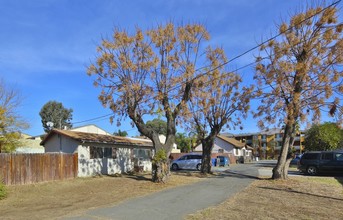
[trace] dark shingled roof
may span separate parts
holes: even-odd
[[[92,143],[120,145],[125,145],[135,147],[153,147],[153,145],[151,141],[132,139],[127,137],[116,136],[112,135],[107,135],[91,133],[82,132],[66,130],[52,129],[49,133],[40,144],[43,145],[55,134],[60,134],[81,142],[84,143]]]

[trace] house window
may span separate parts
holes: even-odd
[[[117,159],[117,148],[104,148],[104,157],[107,158]]]
[[[235,156],[239,156],[239,149],[235,148],[235,154],[234,152]]]
[[[110,148],[112,149],[112,153],[111,158],[116,159],[117,159],[117,148]]]
[[[224,149],[218,149],[218,153],[224,153]]]
[[[90,159],[101,158],[103,158],[103,148],[102,148],[91,146],[90,149]]]
[[[104,154],[104,158],[111,158],[112,156],[112,148],[103,148]]]
[[[151,150],[147,149],[134,149],[133,152],[135,158],[148,159],[152,158],[151,157]]]
[[[101,158],[111,158],[116,159],[117,157],[117,148],[107,148],[95,147],[91,146],[90,149],[90,159]]]

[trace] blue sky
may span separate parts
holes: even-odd
[[[114,27],[119,27],[134,31],[136,26],[146,29],[171,20],[177,23],[184,22],[199,22],[205,25],[211,34],[211,45],[223,46],[229,59],[257,45],[262,38],[266,39],[275,34],[275,24],[304,3],[304,0],[242,0],[238,1],[228,0],[170,0],[166,1],[158,0],[127,1],[101,0],[30,0],[0,0],[0,76],[9,86],[19,90],[24,99],[18,113],[32,125],[25,133],[32,135],[38,135],[43,133],[39,112],[43,105],[50,100],[62,102],[65,107],[73,109],[73,122],[75,127],[87,124],[95,124],[110,132],[114,132],[119,129],[128,131],[129,135],[138,135],[137,129],[132,129],[129,120],[123,122],[120,128],[110,124],[108,118],[102,118],[84,123],[76,123],[111,113],[110,109],[104,109],[98,100],[99,90],[92,85],[92,78],[87,76],[86,68],[96,55],[96,46],[102,37],[110,36]],[[259,54],[255,50],[232,63],[227,67],[234,69],[254,61],[254,55]],[[256,120],[249,118],[244,123],[244,132],[257,132]],[[239,71],[247,80],[253,73],[253,67],[249,67]],[[243,131],[226,131],[235,133]]]

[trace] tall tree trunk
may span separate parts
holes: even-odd
[[[288,122],[285,127],[284,132],[283,139],[279,157],[276,165],[273,169],[273,172],[272,179],[284,179],[284,169],[287,157],[291,134],[291,126]]]
[[[287,123],[284,132],[281,150],[280,153],[277,164],[273,169],[273,172],[272,179],[287,179],[288,177],[288,170],[290,162],[292,158],[292,155],[290,149],[292,145],[293,147],[295,136],[295,123]]]
[[[202,160],[201,173],[211,173],[211,154],[214,142],[215,136],[208,136],[208,137],[202,140],[201,140],[203,151],[202,156]]]
[[[152,166],[152,181],[156,183],[164,183],[168,182],[170,175],[170,168],[169,170],[170,164],[168,158],[167,160],[153,161]]]
[[[286,161],[282,170],[283,171],[282,175],[282,179],[287,179],[288,177],[288,172],[290,163],[293,157],[293,154],[291,148],[293,146],[295,138],[296,130],[296,124],[295,122],[292,126],[290,139],[289,144],[288,151],[286,159]]]
[[[170,164],[169,157],[172,147],[173,146],[169,146],[166,144],[155,144],[155,149],[156,151],[154,157],[152,161],[152,181],[156,183],[166,183],[171,175],[170,170]]]

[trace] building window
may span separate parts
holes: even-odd
[[[117,148],[104,148],[91,146],[90,149],[90,159],[101,158],[110,158],[117,159]]]
[[[113,159],[117,159],[117,148],[112,148],[112,157]]]
[[[117,159],[117,148],[104,148],[104,157],[107,158]]]
[[[235,156],[239,156],[239,149],[235,148],[234,152]]]
[[[103,148],[104,152],[104,158],[111,158],[112,156],[112,148]]]
[[[103,148],[96,147],[92,146],[90,146],[90,159],[101,158],[103,158]]]
[[[218,149],[218,153],[224,153],[224,149]]]
[[[135,158],[146,159],[150,159],[151,157],[151,150],[147,149],[133,149],[133,153]]]

